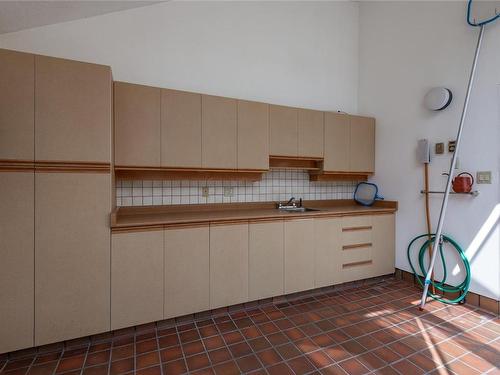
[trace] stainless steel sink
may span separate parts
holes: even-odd
[[[282,207],[277,209],[281,210],[279,211],[290,212],[303,212],[316,211],[320,211],[320,209],[304,207]]]

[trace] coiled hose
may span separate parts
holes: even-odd
[[[454,299],[446,299],[429,291],[427,295],[438,301],[449,304],[454,304],[463,303],[469,288],[471,278],[470,265],[468,260],[459,244],[448,236],[442,235],[443,241],[444,242],[439,244],[440,257],[443,265],[443,279],[439,282],[431,280],[431,283],[436,289],[442,292],[454,293],[458,292],[459,296]],[[447,272],[444,253],[443,252],[443,244],[445,242],[450,243],[458,253],[464,265],[466,273],[463,282],[456,286],[450,286],[446,285]],[[431,238],[425,241],[419,250],[418,259],[419,267],[421,272],[424,276],[428,273],[424,265],[424,259],[427,248],[435,242],[435,234],[431,234]],[[413,272],[417,276],[416,279],[423,288],[424,285],[412,263],[410,255],[412,245],[418,240],[424,237],[428,237],[428,234],[423,234],[414,238],[409,244],[407,250],[407,255],[410,266]]]

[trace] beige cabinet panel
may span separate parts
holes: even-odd
[[[5,172],[0,174],[0,210],[1,214],[0,225],[0,252],[1,256],[0,267],[0,353],[8,352],[33,346],[34,291],[34,172]]]
[[[34,55],[30,54],[0,49],[0,159],[9,159],[34,160]]]
[[[115,164],[119,166],[160,166],[160,96],[161,90],[157,88],[121,82],[114,82],[114,136]]]
[[[375,169],[375,119],[367,117],[357,116],[350,116],[350,151],[349,155],[350,163],[350,171],[355,172],[369,172],[373,173]]]
[[[238,169],[269,169],[269,104],[246,101],[238,100]]]
[[[350,153],[350,120],[349,115],[330,112],[325,112],[324,135],[324,165],[323,169],[326,171],[343,172],[349,171],[350,165],[349,161]]]
[[[233,99],[206,95],[202,95],[202,167],[207,168],[237,169],[237,101]]]
[[[111,329],[113,330],[146,323],[163,319],[164,294],[163,290],[164,276],[164,270],[163,229],[162,230],[148,231],[124,233],[117,233],[112,235],[111,263]]]
[[[321,158],[323,157],[324,141],[324,113],[320,111],[304,109],[298,109],[298,156],[305,157],[316,157]]]
[[[394,213],[389,215],[380,215],[372,216],[373,230],[373,247],[372,251],[373,261],[373,276],[379,276],[393,273],[395,270],[395,217]]]
[[[161,92],[161,165],[164,167],[180,167],[201,168],[202,164],[202,136],[201,113],[201,95],[194,93],[163,89]]]
[[[248,224],[236,224],[232,225],[216,225],[210,227],[210,306],[212,309],[241,303],[248,301]]]
[[[109,223],[111,178],[110,174],[76,173],[36,173],[35,179],[35,346],[93,334],[110,330],[110,232]]]
[[[173,229],[164,230],[165,246],[165,297],[164,318],[170,318],[190,314],[211,309],[209,301],[210,293],[209,283],[210,259],[210,252],[209,247],[210,243],[209,226],[204,227]]]
[[[249,300],[256,300],[285,294],[284,293],[284,275],[283,271],[284,261],[284,224],[282,220],[277,222],[257,223],[249,224]]]
[[[285,277],[285,293],[290,293],[297,292],[314,288],[314,284],[315,278],[314,273],[315,269],[314,250],[314,219],[304,219],[302,220],[295,220],[285,221],[284,225],[285,249],[285,259],[284,263]]]
[[[270,105],[269,109],[270,143],[270,155],[277,156],[298,156],[298,111],[296,108],[274,105]]]
[[[35,122],[36,126],[35,149],[35,160],[44,160],[77,161],[90,162],[111,162],[111,135],[112,81],[110,68],[106,66],[79,62],[43,56],[35,56]]]
[[[317,288],[336,284],[341,282],[341,268],[342,270],[341,257],[342,250],[341,241],[341,219],[337,218],[326,218],[324,219],[314,219],[314,236],[315,252],[314,256],[315,262],[315,287]]]

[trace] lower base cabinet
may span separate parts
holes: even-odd
[[[337,284],[342,282],[341,272],[342,266],[339,261],[342,255],[341,236],[341,218],[316,218],[314,221],[314,239],[315,249],[314,260],[315,262],[314,277],[315,288],[318,288]]]
[[[112,235],[111,266],[111,329],[113,330],[163,319],[164,298],[163,293],[164,274],[163,263],[164,259],[163,238],[163,229],[147,231],[124,233],[116,233]]]
[[[164,318],[170,318],[203,311],[211,309],[209,299],[210,291],[209,285],[210,273],[209,225],[201,227],[164,229],[164,247],[165,251],[164,264],[165,279],[164,290]]]
[[[111,207],[111,175],[104,173],[54,173],[36,172],[35,178],[35,346],[104,332],[110,330],[110,243],[109,214]]]
[[[257,300],[282,295],[284,294],[284,225],[283,221],[274,221],[276,222],[252,223],[249,224],[249,300]]]
[[[248,223],[243,224],[210,225],[210,308],[214,309],[216,308],[243,303],[248,301]]]
[[[288,220],[284,222],[284,241],[285,245],[284,266],[285,293],[293,293],[314,288],[314,269],[315,265],[314,258],[314,219],[298,219],[296,220]]]
[[[373,267],[372,272],[372,276],[376,276],[389,274],[395,272],[395,214],[385,215],[376,215],[372,216],[372,229],[373,227],[372,240],[373,246],[372,253]]]
[[[34,296],[34,225],[33,221],[34,211],[34,172],[0,172],[0,210],[2,214],[0,224],[0,341],[0,353],[8,352],[33,346]]]

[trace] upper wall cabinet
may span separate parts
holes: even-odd
[[[114,133],[115,141],[115,164],[119,166],[160,166],[160,94],[161,90],[157,88],[121,82],[114,82],[114,113],[115,129]]]
[[[350,171],[355,172],[364,172],[373,173],[375,169],[375,119],[373,118],[358,116],[350,116],[350,151],[349,155],[350,165]]]
[[[35,121],[36,127],[35,150],[35,159],[78,162],[111,162],[111,122],[112,94],[111,69],[106,66],[79,62],[43,56],[35,56]]]
[[[238,155],[237,164],[237,169],[250,169],[265,170],[269,169],[269,104],[246,101],[238,100],[238,122],[237,135],[238,139],[237,148]]]
[[[201,111],[201,95],[193,93],[164,89],[161,92],[161,167],[175,167],[200,168],[202,165],[202,138]]]
[[[350,127],[350,122],[349,115],[329,112],[325,112],[324,142],[324,163],[323,170],[328,171],[345,172],[349,171]]]
[[[303,157],[323,158],[324,118],[324,113],[321,111],[302,109],[298,109],[298,156]]]
[[[0,159],[34,160],[34,55],[12,51],[0,49]]]
[[[270,127],[270,155],[275,156],[298,156],[298,121],[297,108],[287,107],[274,105],[270,105],[269,125]]]
[[[202,164],[203,168],[226,169],[237,169],[237,101],[233,99],[206,95],[202,95]]]

